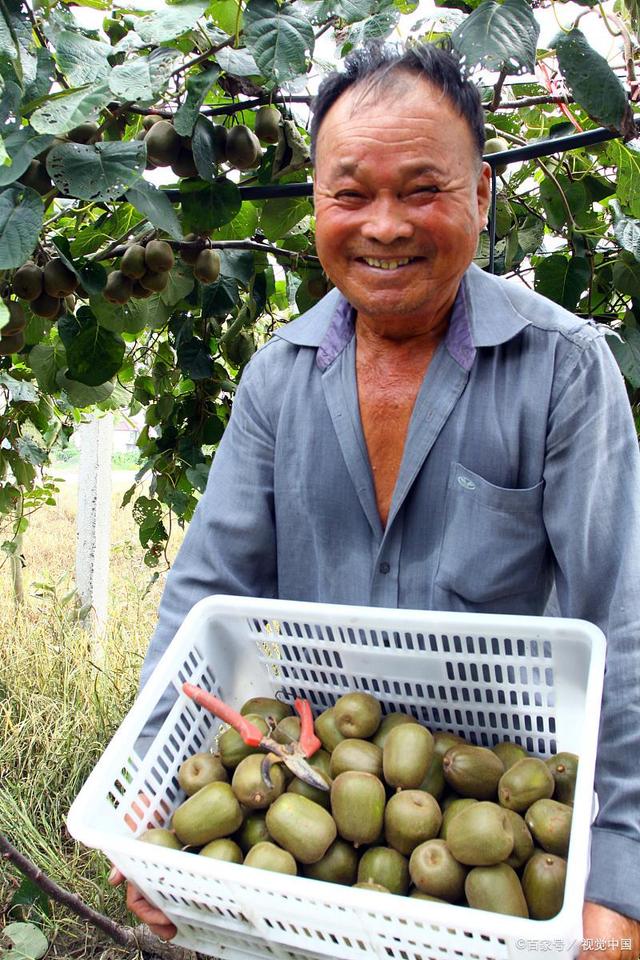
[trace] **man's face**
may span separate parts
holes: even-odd
[[[359,88],[347,90],[332,106],[322,122],[317,141],[315,176],[316,246],[324,270],[362,317],[372,322],[386,336],[400,336],[421,331],[452,305],[461,278],[475,254],[479,232],[485,223],[490,193],[489,167],[479,163],[470,127],[442,95],[422,79],[406,73],[383,94],[377,91],[362,98]]]

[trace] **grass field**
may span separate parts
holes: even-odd
[[[105,858],[79,847],[66,832],[65,819],[69,806],[135,697],[140,666],[155,620],[164,577],[148,590],[151,571],[145,567],[130,508],[120,509],[122,494],[132,481],[132,474],[115,473],[113,483],[109,623],[104,636],[104,661],[93,664],[88,635],[76,620],[77,605],[69,595],[74,589],[77,484],[72,474],[62,485],[57,507],[46,507],[34,516],[23,540],[25,603],[16,610],[8,562],[0,571],[0,831],[50,877],[117,921],[128,922],[121,890],[112,890],[105,882],[109,868]],[[111,960],[131,957],[53,903],[48,916],[37,920],[52,943],[47,958]],[[7,922],[20,918],[10,907],[21,878],[14,869],[0,862],[0,930]],[[181,534],[176,532],[174,552]]]

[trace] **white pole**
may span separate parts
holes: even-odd
[[[92,653],[97,663],[102,659],[103,651],[99,636],[107,621],[111,498],[111,467],[113,424],[113,415],[109,413],[80,425],[77,435],[80,452],[78,487],[76,568],[76,583],[81,605],[89,611],[84,622],[92,632],[94,639]]]

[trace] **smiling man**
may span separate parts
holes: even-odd
[[[482,162],[483,114],[476,89],[462,79],[453,57],[427,45],[401,53],[373,47],[357,53],[324,82],[314,104],[313,132],[317,254],[336,288],[309,312],[281,329],[247,366],[206,489],[166,585],[158,625],[143,669],[145,679],[193,604],[208,594],[222,593],[395,607],[541,615],[554,587],[560,614],[595,621],[608,637],[608,652],[596,779],[601,811],[594,826],[583,930],[600,960],[635,960],[640,949],[640,533],[638,445],[621,376],[600,331],[520,285],[487,275],[472,264],[479,233],[485,224],[490,192],[489,168]],[[130,887],[129,904],[163,936],[172,936],[173,928]],[[161,705],[153,721],[156,729],[167,705]]]

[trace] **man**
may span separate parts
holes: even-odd
[[[454,59],[433,47],[422,47],[400,55],[372,48],[351,56],[344,73],[327,78],[314,105],[315,197],[317,254],[336,289],[304,316],[281,329],[248,365],[203,498],[168,581],[144,673],[146,678],[192,604],[207,594],[224,593],[414,608],[542,614],[554,585],[561,614],[598,622],[610,641],[597,774],[600,813],[592,834],[592,865],[584,914],[584,938],[608,944],[593,954],[605,960],[635,960],[640,950],[640,781],[637,765],[640,726],[638,633],[640,568],[639,461],[636,439],[622,380],[601,333],[520,285],[493,278],[470,265],[488,213],[490,170],[482,161],[483,116],[476,89],[461,80]],[[174,929],[132,890],[129,905],[161,935],[171,936]]]

